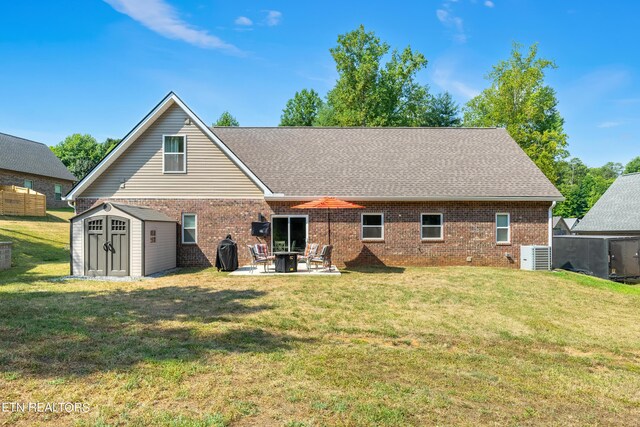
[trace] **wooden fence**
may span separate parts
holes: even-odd
[[[0,215],[31,216],[46,216],[46,196],[33,190],[26,188],[14,186],[0,186]]]

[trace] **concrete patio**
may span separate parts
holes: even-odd
[[[336,265],[332,266],[330,270],[322,267],[316,268],[312,266],[310,270],[307,269],[306,263],[298,263],[297,272],[283,273],[277,273],[273,264],[268,267],[266,272],[262,265],[255,266],[247,265],[241,267],[237,270],[229,274],[232,275],[259,275],[263,276],[282,275],[288,276],[295,275],[306,275],[340,276],[341,274]]]

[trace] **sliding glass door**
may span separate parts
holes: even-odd
[[[307,241],[308,223],[308,217],[301,215],[274,215],[272,218],[272,252],[288,251],[297,252],[304,252]]]

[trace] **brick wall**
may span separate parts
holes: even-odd
[[[73,186],[73,182],[38,175],[0,169],[0,185],[13,185],[23,187],[25,179],[31,180],[33,183],[33,190],[41,193],[46,196],[47,204],[47,208],[61,208],[68,207],[67,201],[55,201],[55,184],[59,184],[62,185],[62,196],[66,195]]]
[[[520,245],[548,245],[548,214],[549,202],[388,202],[367,202],[364,209],[331,211],[331,239],[334,246],[334,263],[340,266],[371,265],[471,265],[519,267]],[[245,245],[257,242],[250,234],[250,224],[261,213],[269,218],[271,214],[303,214],[309,216],[309,239],[314,242],[327,243],[327,210],[299,210],[290,208],[297,203],[285,202],[267,202],[262,200],[202,199],[187,200],[139,199],[115,200],[111,201],[151,207],[180,221],[182,213],[196,213],[198,217],[198,245],[178,246],[178,264],[182,266],[205,266],[214,264],[217,245],[228,233],[238,242],[241,263],[248,263],[248,255]],[[363,242],[360,238],[361,212],[384,213],[384,242]],[[422,241],[420,235],[420,213],[442,213],[444,220],[444,239],[440,241]],[[495,243],[495,216],[496,212],[509,212],[511,217],[511,245],[500,245]],[[77,199],[77,213],[83,212],[97,203],[98,199],[81,199]],[[511,254],[512,260],[507,259],[506,254]]]

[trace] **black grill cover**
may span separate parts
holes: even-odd
[[[224,240],[220,241],[219,245],[218,245],[216,261],[215,265],[218,270],[227,271],[234,271],[238,269],[238,259],[237,246],[236,242],[232,240],[231,235],[228,235]]]

